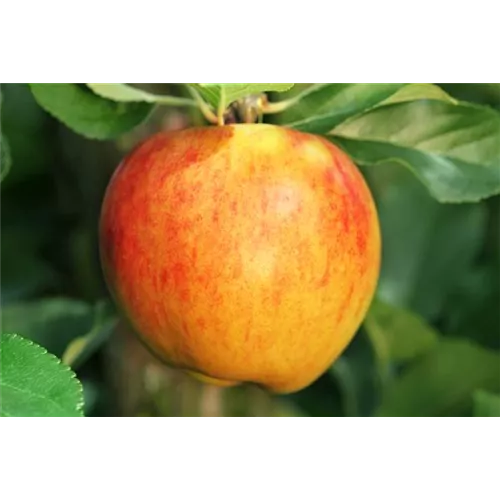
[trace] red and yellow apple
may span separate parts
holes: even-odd
[[[140,338],[163,360],[203,379],[223,386],[249,381],[279,393],[297,392],[317,379],[345,349],[362,321],[374,293],[380,265],[380,234],[376,210],[370,193],[360,172],[344,152],[320,137],[272,125],[242,124],[226,126],[197,128],[158,134],[145,141],[125,158],[110,181],[103,204],[100,225],[100,246],[104,274],[112,295]]]

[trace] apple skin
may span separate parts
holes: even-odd
[[[378,218],[369,189],[355,165],[344,152],[320,137],[272,125],[242,124],[216,127],[204,127],[157,134],[141,144],[124,159],[109,182],[102,208],[100,224],[100,252],[106,282],[117,304],[145,344],[167,363],[198,375],[202,380],[223,385],[252,382],[279,394],[301,390],[319,377],[345,349],[363,320],[373,296],[379,274],[381,245]]]

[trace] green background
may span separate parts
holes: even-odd
[[[159,108],[152,111],[143,103],[136,103],[125,130],[150,112],[149,119],[130,132],[122,133],[121,124],[108,123],[115,140],[97,141],[78,135],[43,110],[27,85],[2,85],[2,133],[7,139],[13,166],[1,184],[1,276],[2,330],[28,337],[71,364],[83,385],[86,415],[196,415],[369,416],[373,415],[420,416],[498,415],[498,393],[500,389],[500,196],[493,196],[477,203],[453,204],[439,203],[409,170],[390,162],[372,167],[368,160],[360,166],[371,188],[379,211],[383,237],[383,265],[377,296],[365,323],[339,361],[312,386],[296,394],[277,398],[251,386],[214,391],[155,361],[125,326],[109,327],[114,311],[102,278],[98,256],[97,221],[105,187],[120,158],[140,140],[161,129],[183,128],[203,121],[195,108]],[[440,86],[452,96],[500,111],[500,94],[497,86],[476,84]],[[177,86],[142,86],[147,90],[186,96]],[[421,129],[432,129],[432,116],[421,118]],[[269,122],[294,121],[285,115],[269,117]],[[295,88],[282,97],[294,96]],[[110,132],[97,130],[96,135]],[[85,349],[80,348],[83,337]]]

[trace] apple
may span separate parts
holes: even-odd
[[[376,209],[369,190],[356,166],[344,152],[323,138],[277,126],[262,124],[238,124],[215,127],[203,127],[156,134],[141,144],[124,159],[115,172],[105,193],[100,222],[100,250],[105,279],[116,303],[144,343],[165,362],[185,370],[206,381],[226,386],[249,381],[277,393],[293,393],[311,384],[334,362],[352,339],[366,313],[373,296],[379,274],[381,243]]]

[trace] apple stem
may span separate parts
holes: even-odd
[[[239,108],[239,113],[242,117],[244,123],[254,123],[257,119],[260,123],[264,114],[276,114],[284,111],[298,102],[298,98],[294,97],[286,100],[275,102],[269,102],[266,94],[259,94],[246,97],[234,104]],[[221,88],[221,94],[219,103],[216,114],[209,105],[193,87],[187,86],[188,90],[205,119],[212,124],[221,126],[225,125],[226,101],[225,89]]]
[[[263,103],[266,99],[265,94],[255,94],[253,95],[247,96],[233,103],[233,106],[236,111],[239,118],[243,123],[255,123],[256,121],[261,122],[262,120],[262,109]]]
[[[219,119],[217,115],[213,112],[211,108],[203,99],[195,89],[188,85],[187,88],[191,95],[195,101],[200,111],[207,121],[212,124],[218,124]]]
[[[223,86],[221,89],[221,93],[218,107],[217,118],[217,124],[222,127],[225,123],[224,119],[224,115],[226,108],[226,100],[225,89]]]
[[[297,97],[278,102],[269,102],[266,93],[255,94],[244,97],[231,105],[237,110],[237,113],[243,123],[248,123],[263,122],[263,114],[273,114],[281,112],[287,109],[298,101]]]
[[[270,102],[266,99],[263,103],[262,108],[262,113],[267,114],[274,114],[282,112],[294,105],[298,102],[298,99],[295,97],[286,100],[275,102]]]

